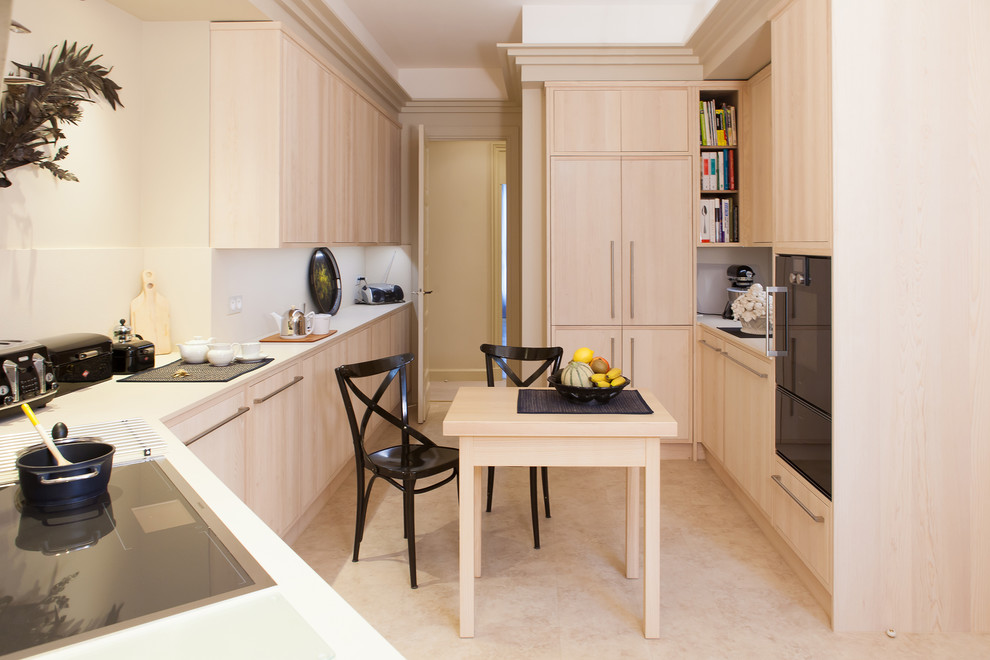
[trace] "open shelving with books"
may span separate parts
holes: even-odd
[[[739,192],[741,175],[739,151],[740,133],[740,89],[703,89],[699,91],[698,126],[699,155],[698,160],[699,201],[697,209],[697,242],[699,246],[739,244],[743,242],[741,229]]]

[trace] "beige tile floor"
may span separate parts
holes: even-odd
[[[624,470],[617,468],[554,468],[550,470],[551,519],[541,518],[541,550],[533,549],[528,502],[528,471],[524,468],[498,468],[493,510],[483,517],[483,577],[476,581],[476,638],[458,638],[457,501],[453,485],[416,497],[416,531],[419,589],[409,589],[406,545],[402,535],[401,499],[397,490],[379,480],[375,486],[359,563],[351,563],[355,500],[353,473],[292,547],[405,656],[412,659],[477,658],[990,658],[990,635],[943,634],[932,635],[834,634],[826,616],[705,462],[665,461],[662,467],[661,639],[648,641],[642,637],[642,583],[624,578]],[[427,434],[442,444],[456,446],[456,438],[442,438],[440,426],[448,404],[433,404],[425,426]]]

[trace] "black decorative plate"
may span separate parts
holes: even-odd
[[[336,261],[329,249],[324,247],[315,249],[310,261],[309,278],[310,291],[319,312],[334,315],[338,311],[341,301],[340,273]]]

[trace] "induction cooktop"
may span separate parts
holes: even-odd
[[[0,489],[0,629],[0,658],[20,658],[274,585],[272,580],[165,459],[161,458],[114,466],[106,495],[90,506],[47,514],[26,505],[16,484]]]

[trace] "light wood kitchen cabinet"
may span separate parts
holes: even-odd
[[[722,355],[724,359],[724,389],[723,464],[741,486],[768,517],[771,509],[770,503],[769,480],[773,450],[773,433],[772,418],[774,401],[773,380],[770,359],[753,355],[729,342],[725,342]]]
[[[614,366],[620,366],[635,388],[643,388],[652,392],[678,422],[678,433],[676,437],[662,439],[666,443],[683,443],[691,441],[691,390],[689,385],[692,381],[691,327],[668,326],[664,327],[617,326],[607,327],[568,327],[553,327],[552,344],[563,348],[565,364],[577,349],[586,346],[603,356]]]
[[[726,343],[713,332],[699,325],[696,362],[698,379],[697,393],[698,397],[696,427],[697,431],[697,440],[703,443],[706,451],[716,458],[719,462],[724,462],[723,437],[725,397],[725,360],[722,354]]]
[[[829,593],[832,588],[832,535],[833,531],[831,502],[810,487],[780,457],[775,457],[771,484],[772,502],[772,518],[774,527]]]
[[[772,65],[768,65],[749,80],[748,94],[749,100],[748,111],[744,120],[749,129],[744,132],[745,139],[739,148],[746,153],[742,160],[748,164],[748,174],[741,194],[744,199],[743,205],[751,243],[755,245],[771,245],[774,239],[773,224],[773,147]]]
[[[302,435],[305,398],[302,369],[299,363],[293,363],[249,387],[248,395],[253,417],[247,440],[247,505],[278,534],[283,534],[302,511],[302,463],[310,458],[303,455],[305,445]]]
[[[830,3],[826,0],[793,0],[771,17],[772,101],[773,200],[774,240],[776,248],[805,247],[831,248],[832,222],[832,201],[830,27]]]
[[[556,153],[581,152],[688,152],[689,118],[695,117],[690,111],[687,89],[682,87],[662,87],[658,85],[628,86],[620,87],[550,89],[552,108],[551,152]]]
[[[620,323],[622,317],[621,302],[621,239],[622,229],[621,206],[622,195],[621,180],[622,165],[619,159],[587,159],[553,158],[551,165],[551,234],[550,251],[551,289],[550,294],[551,314],[553,325],[607,325]]]
[[[690,324],[693,313],[691,247],[691,186],[692,166],[690,157],[554,158],[551,165],[551,314],[554,325],[649,325]]]
[[[242,501],[246,501],[246,441],[249,406],[245,403],[246,394],[243,388],[230,395],[210,402],[185,414],[169,419],[166,423],[171,432],[178,438]]]
[[[210,246],[232,248],[260,248],[307,244],[399,243],[398,232],[399,126],[275,23],[211,23],[210,150]]]

